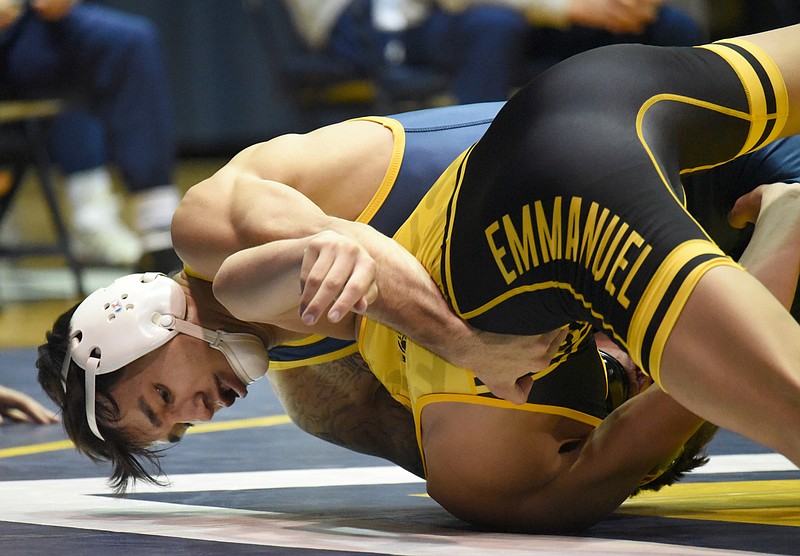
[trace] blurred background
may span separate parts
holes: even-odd
[[[267,139],[275,135],[295,130],[301,117],[293,105],[283,101],[274,76],[270,74],[264,44],[256,33],[257,25],[240,0],[97,0],[101,4],[150,17],[161,31],[175,99],[177,136],[179,153],[185,156],[208,155],[227,155],[250,143]],[[800,13],[800,0],[672,0],[667,2],[683,7],[697,18],[713,39],[766,29],[790,21]],[[266,0],[266,4],[281,2],[283,0]]]

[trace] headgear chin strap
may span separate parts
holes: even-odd
[[[208,342],[212,348],[221,351],[240,380],[247,386],[264,375],[268,367],[268,355],[261,341],[254,335],[210,330],[184,320],[186,313],[186,300],[181,285],[160,273],[131,274],[116,280],[109,286],[93,292],[76,309],[70,322],[70,338],[62,368],[62,380],[65,388],[71,360],[85,371],[85,396],[87,421],[90,429],[97,438],[105,440],[98,430],[95,411],[95,382],[98,375],[115,371],[163,345],[180,332]]]

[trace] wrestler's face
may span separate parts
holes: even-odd
[[[629,383],[629,393],[628,400],[642,392],[653,383],[652,379],[643,373],[641,370],[625,351],[621,349],[605,334],[598,331],[595,335],[595,340],[598,348],[614,358],[620,363],[628,375]]]
[[[222,408],[231,406],[237,398],[247,396],[246,386],[239,380],[221,352],[212,348],[204,341],[183,334],[179,334],[166,344],[125,367],[124,373],[109,392],[119,406],[120,419],[118,426],[132,432],[138,440],[147,443],[159,441],[177,441],[191,424],[208,421]]]

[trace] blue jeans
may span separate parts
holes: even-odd
[[[0,35],[0,83],[10,94],[28,98],[58,96],[69,101],[67,110],[54,124],[51,140],[51,155],[66,174],[114,163],[121,174],[129,191],[136,192],[173,182],[175,147],[172,100],[159,37],[152,23],[141,17],[90,4],[78,4],[64,19],[54,22],[43,21],[30,9],[9,29]]]

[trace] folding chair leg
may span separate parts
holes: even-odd
[[[44,142],[38,138],[42,136],[39,132],[38,124],[35,120],[27,122],[29,137],[36,137],[34,148],[35,161],[34,165],[36,174],[55,229],[57,249],[64,258],[75,279],[77,294],[83,298],[86,294],[83,277],[83,267],[74,255],[69,239],[69,233],[61,213],[54,184],[53,184],[51,172],[52,164]]]

